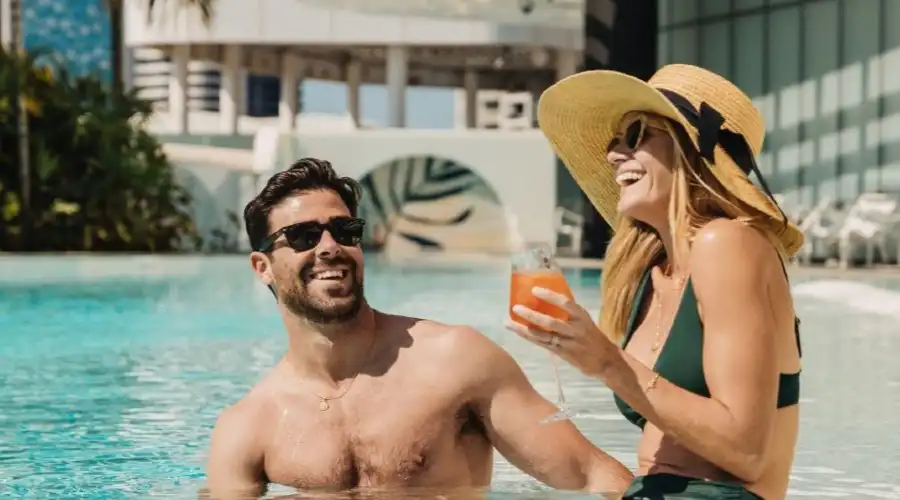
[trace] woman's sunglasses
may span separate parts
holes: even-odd
[[[333,239],[342,246],[355,246],[359,244],[362,238],[365,219],[350,217],[334,217],[325,224],[314,221],[297,223],[282,228],[269,235],[262,243],[256,251],[265,252],[270,250],[276,240],[283,234],[289,246],[299,252],[311,250],[318,245],[325,231],[328,231]]]
[[[611,141],[607,149],[607,153],[619,145],[622,144],[631,151],[636,151],[641,145],[647,136],[647,129],[654,126],[649,124],[648,119],[644,114],[634,116],[631,120],[623,121],[623,125]]]

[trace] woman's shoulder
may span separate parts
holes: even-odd
[[[718,273],[723,271],[734,272],[738,266],[746,273],[760,273],[770,266],[780,266],[780,258],[773,244],[762,231],[742,221],[724,218],[719,218],[708,222],[695,233],[691,246],[689,267],[693,276]]]
[[[774,246],[761,230],[745,222],[739,220],[726,218],[717,218],[705,224],[696,231],[691,246],[691,254],[708,254],[709,252],[722,253],[726,252],[730,254],[741,255],[754,252],[774,250]]]

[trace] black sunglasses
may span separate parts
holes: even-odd
[[[296,251],[307,251],[316,247],[319,243],[325,231],[328,231],[333,239],[342,246],[355,246],[359,244],[362,238],[365,219],[350,217],[336,217],[325,223],[313,221],[297,223],[282,228],[269,235],[260,245],[257,251],[264,252],[270,250],[276,240],[283,234],[289,246]]]
[[[645,138],[648,125],[647,118],[643,115],[638,115],[617,133],[608,146],[606,151],[608,152],[620,144],[624,144],[629,150],[633,151],[637,150]]]

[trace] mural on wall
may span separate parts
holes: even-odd
[[[111,77],[111,49],[110,20],[103,0],[31,0],[22,2],[23,27],[25,35],[25,45],[26,49],[47,48],[52,49],[65,58],[66,67],[75,74],[97,73],[104,79]]]
[[[364,242],[367,247],[393,253],[408,253],[424,251],[469,252],[507,252],[510,246],[506,214],[497,194],[483,179],[470,169],[452,160],[430,156],[402,158],[380,165],[360,180],[365,192],[360,208],[360,215],[368,220]]]

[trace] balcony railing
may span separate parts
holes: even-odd
[[[349,10],[360,12],[443,18],[456,18],[489,20],[499,22],[564,26],[577,26],[581,24],[584,0],[299,0],[306,3],[330,9]]]

